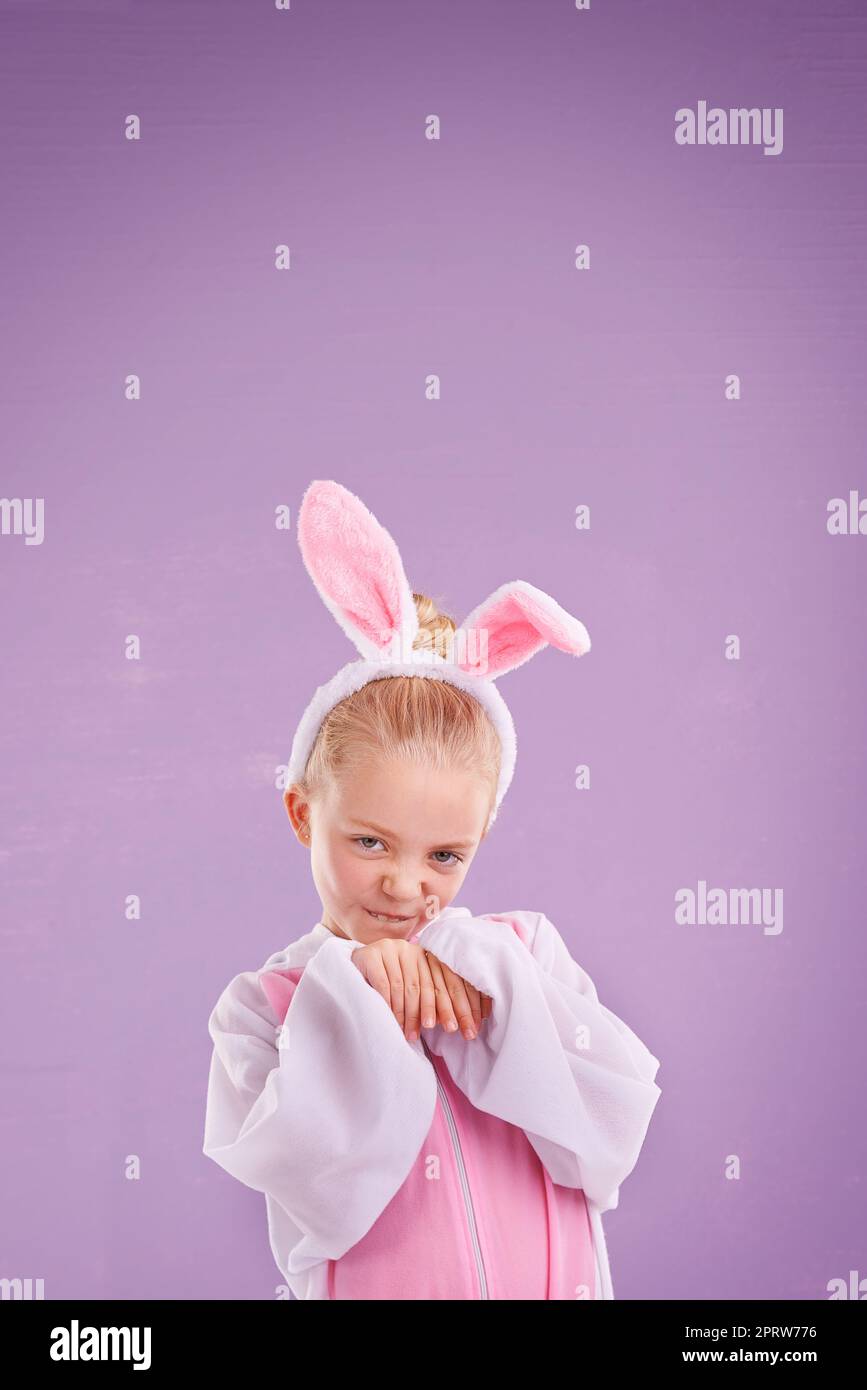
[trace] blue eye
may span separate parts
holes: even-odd
[[[375,844],[382,844],[382,842],[375,837],[371,836],[361,836],[356,838],[356,842],[361,844],[362,841],[371,841]],[[370,847],[362,844],[362,848],[366,849]]]
[[[353,838],[355,843],[359,844],[363,851],[372,852],[374,847],[378,845],[384,848],[383,843],[378,837],[370,836],[358,836]],[[456,863],[463,862],[462,858],[454,852],[448,851],[435,851],[433,855],[444,855],[446,859],[437,859],[437,863],[445,867],[451,867]]]

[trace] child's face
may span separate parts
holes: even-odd
[[[367,944],[385,937],[409,938],[456,897],[481,840],[490,808],[490,788],[478,774],[399,762],[377,763],[331,780],[325,792],[307,804],[291,789],[285,794],[286,806],[297,832],[306,821],[312,833],[301,841],[310,846],[314,881],[323,905],[322,922],[336,934]],[[407,919],[391,922],[370,915],[376,911]]]

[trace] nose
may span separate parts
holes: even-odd
[[[409,905],[410,910],[414,909],[422,896],[422,885],[417,875],[413,873],[410,866],[404,868],[396,869],[383,877],[382,883],[383,893],[394,905],[395,914],[400,915],[404,904]]]

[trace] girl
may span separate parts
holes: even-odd
[[[613,1291],[600,1215],[618,1206],[619,1186],[635,1166],[660,1090],[654,1080],[660,1063],[625,1023],[599,1002],[593,983],[544,914],[523,910],[475,916],[454,902],[512,778],[515,760],[515,726],[494,681],[548,644],[579,656],[591,646],[585,627],[543,592],[520,580],[501,586],[458,627],[408,585],[396,544],[356,496],[331,481],[310,484],[298,515],[298,535],[304,562],[326,605],[362,654],[316,692],[295,733],[284,800],[295,834],[308,849],[322,916],[309,932],[227,985],[208,1020],[212,1045],[203,1152],[236,1178],[265,1195],[271,1251],[291,1292],[299,1299],[612,1299]]]

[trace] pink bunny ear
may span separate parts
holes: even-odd
[[[357,497],[335,481],[313,481],[306,490],[298,513],[297,530],[303,561],[326,606],[360,652],[366,659],[378,659],[406,643],[404,650],[410,650],[418,629],[417,611],[397,546],[391,536]]]
[[[582,655],[590,650],[590,638],[584,624],[567,612],[546,593],[524,581],[518,580],[503,584],[468,616],[454,635],[454,664],[467,673],[494,679],[524,663],[539,650],[549,643],[561,650],[576,655]]]

